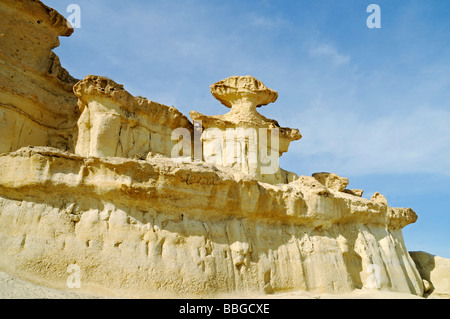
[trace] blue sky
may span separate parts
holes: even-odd
[[[177,0],[165,1],[43,0],[68,18],[67,6],[73,2],[81,7],[81,26],[70,38],[61,38],[61,46],[55,50],[64,66],[74,76],[80,79],[89,74],[108,76],[125,87],[129,92],[168,105],[173,105],[187,116],[191,109],[208,115],[223,114],[228,111],[209,93],[209,85],[232,75],[253,75],[280,94],[278,101],[259,110],[263,115],[278,120],[281,125],[300,129],[304,139],[292,143],[289,151],[281,159],[281,166],[302,176],[325,170],[350,178],[349,188],[364,189],[367,198],[377,191],[386,196],[391,206],[414,208],[419,217],[417,222],[404,228],[405,243],[410,251],[422,250],[450,259],[450,2],[439,0],[418,1],[382,0],[253,1]],[[368,29],[366,7],[373,2],[381,7],[381,29]]]

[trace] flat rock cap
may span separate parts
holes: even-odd
[[[278,97],[278,93],[275,91],[266,87],[262,82],[251,76],[247,75],[248,76],[232,76],[216,83],[210,86],[212,95],[224,105],[230,108],[232,107],[233,101],[247,97],[255,101],[257,107],[260,107],[276,101]]]

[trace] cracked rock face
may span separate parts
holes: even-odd
[[[179,142],[172,139],[172,131],[178,128],[185,128],[191,136],[193,132],[193,126],[187,118],[173,107],[169,107],[143,98],[137,98],[128,93],[122,86],[107,78],[98,76],[88,76],[83,80],[77,83],[74,88],[75,95],[79,98],[79,104],[81,115],[78,121],[78,137],[75,149],[75,153],[85,156],[137,158],[145,158],[150,151],[171,157],[172,148]],[[191,143],[189,139],[189,149]]]
[[[251,76],[233,76],[211,85],[211,92],[214,97],[227,107],[232,108],[238,108],[247,106],[251,108],[260,107],[276,101],[278,97],[278,93],[277,92],[266,87],[262,82]]]
[[[143,297],[164,294],[172,296],[217,296],[223,293],[244,293],[259,294],[290,290],[341,293],[360,288],[373,288],[373,271],[379,271],[378,288],[417,294],[422,294],[422,281],[403,243],[401,229],[418,218],[411,209],[391,208],[384,204],[325,188],[312,177],[302,176],[297,181],[284,185],[263,184],[232,169],[226,170],[202,163],[181,164],[164,157],[142,160],[111,158],[90,158],[48,148],[25,149],[0,156],[0,170],[7,173],[0,176],[0,250],[3,261],[26,273],[55,284],[64,282],[68,265],[76,263],[82,270],[84,284],[94,288],[101,286],[117,292]]]
[[[298,178],[296,174],[283,170],[279,165],[279,156],[288,151],[290,143],[303,138],[298,130],[279,126],[277,121],[266,118],[258,112],[257,108],[276,101],[279,93],[266,87],[262,82],[251,76],[233,76],[211,85],[211,94],[224,105],[232,109],[224,115],[207,116],[195,111],[190,112],[190,117],[205,129],[202,135],[203,153],[204,161],[228,167],[233,167],[263,182],[272,184],[287,183]]]

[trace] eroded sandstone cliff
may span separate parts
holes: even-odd
[[[88,158],[48,148],[26,148],[19,151],[0,156],[0,170],[5,173],[0,177],[0,247],[5,261],[20,271],[33,274],[52,282],[64,281],[67,276],[67,265],[76,263],[82,269],[83,283],[113,289],[126,288],[156,297],[157,291],[182,295],[211,296],[220,293],[238,292],[267,293],[290,290],[341,293],[364,287],[422,294],[422,281],[404,245],[401,228],[417,219],[413,210],[390,208],[384,202],[372,201],[326,188],[311,177],[302,177],[296,182],[284,185],[263,184],[237,171],[221,169],[207,164],[180,164],[161,157],[140,160],[111,158]]]
[[[32,145],[43,146],[48,145],[65,150],[74,150],[74,137],[77,132],[76,122],[79,116],[76,106],[77,99],[72,90],[73,86],[77,81],[61,66],[59,59],[52,50],[59,45],[59,36],[68,36],[72,34],[73,30],[59,13],[38,1],[28,0],[2,0],[0,4],[0,63],[0,134],[1,138],[0,147],[0,152],[7,152],[16,150],[24,146]]]

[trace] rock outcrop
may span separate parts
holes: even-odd
[[[424,282],[424,290],[426,296],[431,295],[446,298],[450,298],[450,260],[424,252],[419,251],[417,252],[410,252],[410,255],[414,261],[421,276]]]
[[[300,177],[279,168],[267,172],[268,162],[252,155],[254,144],[265,154],[274,154],[276,159],[288,150],[289,144],[302,138],[297,129],[285,128],[258,113],[256,108],[276,101],[278,94],[251,76],[233,76],[211,86],[212,94],[232,111],[224,115],[208,116],[192,111],[190,115],[194,123],[174,108],[131,95],[122,86],[107,78],[91,75],[78,82],[60,66],[58,59],[51,50],[58,45],[58,36],[68,36],[73,31],[59,14],[38,1],[26,0],[0,2],[1,27],[0,78],[0,133],[5,137],[0,143],[0,269],[52,287],[65,287],[69,269],[79,267],[82,287],[88,291],[101,289],[134,297],[214,297],[223,294],[267,294],[298,290],[315,292],[342,293],[360,289],[397,291],[422,296],[425,284],[404,243],[401,229],[418,219],[413,209],[389,207],[385,197],[377,193],[369,200],[361,197],[363,190],[347,190],[348,180],[335,174],[323,173]],[[200,129],[202,138],[199,146],[195,137]],[[234,146],[232,156],[226,146],[231,142]]]
[[[150,151],[170,157],[172,150],[179,140],[172,140],[172,131],[178,128],[184,128],[193,135],[193,126],[186,116],[173,107],[169,107],[143,98],[135,98],[125,90],[122,86],[107,78],[96,76],[87,76],[84,80],[77,83],[74,88],[75,95],[79,98],[79,104],[81,115],[78,121],[78,139],[76,144],[75,153],[85,156],[106,157],[145,158]]]
[[[215,296],[221,293],[258,293],[296,290],[341,293],[359,288],[384,289],[422,295],[422,280],[404,245],[401,229],[418,218],[412,210],[391,208],[384,204],[325,188],[312,177],[303,176],[293,183],[282,185],[264,184],[236,170],[220,169],[205,163],[183,164],[161,157],[146,160],[85,157],[48,148],[26,148],[0,156],[0,248],[2,260],[17,270],[43,278],[51,283],[65,280],[69,263],[81,267],[83,285],[129,290],[138,295],[156,296],[159,292],[184,296]]]
[[[349,182],[348,178],[344,178],[337,175],[338,174],[331,173],[333,174],[327,173],[314,173],[312,176],[323,185],[327,187],[328,188],[341,192],[343,192],[346,188],[348,186]]]

